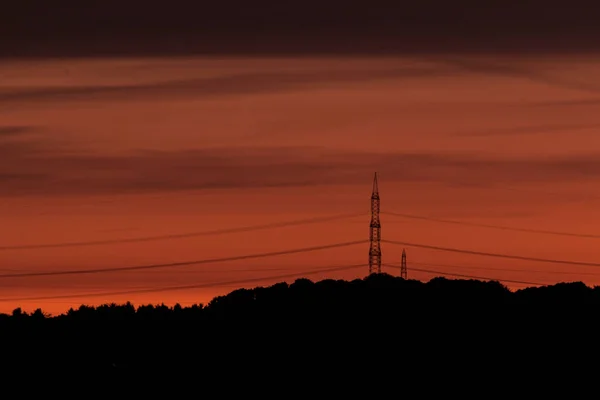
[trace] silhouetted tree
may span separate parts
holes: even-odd
[[[285,374],[302,376],[308,369],[312,377],[344,374],[354,381],[365,368],[421,368],[428,373],[446,364],[446,373],[452,372],[451,359],[493,369],[497,358],[520,351],[540,354],[540,338],[552,342],[554,351],[567,342],[572,349],[594,349],[600,332],[600,287],[591,288],[579,282],[511,291],[498,282],[436,278],[426,283],[383,274],[375,274],[351,281],[327,279],[315,282],[304,278],[289,284],[282,282],[266,287],[239,289],[213,299],[207,305],[195,304],[188,307],[146,304],[136,307],[131,303],[93,306],[83,305],[57,316],[45,315],[40,308],[29,314],[17,307],[10,315],[0,315],[0,341],[11,345],[2,355],[3,365],[17,365],[20,371],[51,371],[72,374],[83,370],[114,377],[116,373],[183,371],[193,367],[206,385],[218,371],[226,371],[219,376],[254,376],[258,379]],[[481,351],[481,346],[496,350]]]

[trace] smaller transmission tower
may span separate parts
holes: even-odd
[[[401,261],[401,265],[400,274],[401,278],[406,279],[407,279],[407,269],[406,254],[405,249],[403,249]]]
[[[371,210],[370,233],[369,265],[369,274],[381,273],[381,252],[380,243],[381,239],[380,210],[380,200],[378,190],[377,173],[375,172],[373,183],[373,187],[371,199]]]

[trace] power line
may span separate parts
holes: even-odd
[[[242,255],[229,257],[198,260],[146,265],[122,267],[106,268],[79,270],[66,270],[39,272],[22,273],[14,274],[1,274],[0,278],[12,278],[23,277],[46,276],[71,275],[103,273],[152,269],[212,263],[250,259],[257,258],[263,258],[275,256],[315,251],[354,245],[368,242],[368,240],[359,240],[357,241],[344,242],[318,246],[292,249],[280,251]]]
[[[319,273],[339,271],[366,267],[366,264],[357,264],[325,268],[307,270],[302,272],[253,278],[228,281],[214,282],[199,284],[146,289],[106,292],[100,292],[80,294],[71,294],[51,296],[24,297],[20,298],[0,298],[0,302],[44,300],[90,297],[95,297],[112,296],[134,294],[163,292],[205,288],[221,286],[234,285],[277,279],[283,279],[302,276],[319,274]]]
[[[494,278],[477,276],[464,274],[451,273],[439,271],[425,269],[413,268],[411,266],[411,271],[425,272],[435,274],[452,276],[483,280],[505,282],[522,284],[531,285],[547,285],[547,283],[532,282],[503,279]],[[384,264],[384,266],[389,267],[395,268],[399,269],[401,267],[391,264]]]
[[[446,219],[431,217],[417,215],[382,211],[382,214],[412,219],[424,220],[443,223],[469,226],[503,230],[552,235],[585,238],[592,238],[599,239],[600,235],[596,234],[587,234],[568,232],[561,231],[545,230],[513,227],[498,225],[477,223],[464,221]]]
[[[310,218],[305,219],[274,223],[241,227],[221,229],[215,230],[163,235],[129,238],[88,241],[83,241],[39,244],[23,245],[0,246],[0,251],[13,250],[23,250],[47,248],[79,247],[84,246],[92,246],[114,244],[142,242],[177,239],[213,235],[218,235],[269,229],[324,222],[366,215],[366,213],[362,212],[361,213],[343,214],[331,216]]]
[[[434,267],[440,267],[459,268],[481,270],[516,272],[538,273],[549,274],[553,274],[576,275],[581,275],[600,276],[600,273],[589,272],[559,271],[536,270],[526,269],[497,268],[476,266],[468,266],[445,264],[432,263],[428,263],[418,262],[412,261],[411,264]]]
[[[278,271],[285,271],[290,269],[290,266],[286,267],[282,267],[262,268],[249,268],[227,269],[215,269],[189,270],[185,270],[177,271],[177,274],[186,273],[203,273],[201,274],[210,273],[224,273],[253,272]],[[165,272],[172,273],[172,271],[156,270],[151,272],[163,273]]]
[[[552,263],[559,264],[576,265],[585,266],[600,267],[600,263],[595,263],[587,262],[552,259],[547,259],[524,256],[484,252],[472,250],[445,247],[430,245],[405,242],[386,240],[382,240],[382,242],[387,243],[412,247],[435,250],[467,254],[492,257],[530,261]]]

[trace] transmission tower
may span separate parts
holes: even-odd
[[[378,190],[377,174],[375,171],[371,201],[371,210],[370,233],[369,267],[369,274],[381,273],[381,250],[380,246],[381,236],[381,230],[379,214],[380,212],[380,200]]]
[[[401,278],[406,279],[407,279],[407,270],[406,253],[404,248],[402,252],[401,265],[400,274]]]

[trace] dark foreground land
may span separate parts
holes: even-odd
[[[221,398],[237,390],[247,394],[256,386],[293,390],[334,390],[340,397],[368,387],[391,390],[399,385],[414,385],[421,388],[423,397],[469,383],[470,388],[490,382],[496,391],[522,380],[530,383],[540,378],[544,388],[565,380],[565,375],[555,382],[554,376],[579,370],[594,376],[598,370],[596,358],[600,344],[600,288],[592,288],[580,283],[567,283],[512,292],[498,282],[434,279],[426,283],[381,274],[354,281],[324,280],[316,283],[303,278],[291,284],[281,283],[269,287],[237,290],[203,305],[188,307],[106,305],[94,308],[83,306],[62,316],[46,317],[40,310],[29,315],[16,310],[10,315],[0,315],[0,332],[2,377],[9,379],[56,376],[76,382],[95,382],[96,390],[118,390],[126,385],[147,391],[167,382],[183,382],[192,387],[218,390]]]

